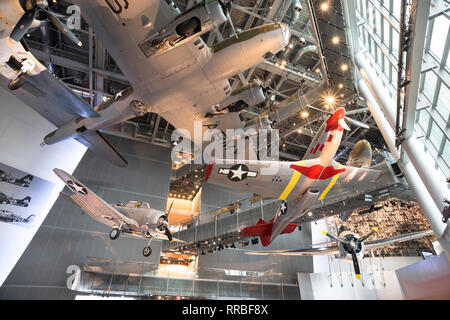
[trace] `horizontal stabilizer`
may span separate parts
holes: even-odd
[[[110,143],[106,139],[98,130],[94,132],[90,132],[76,137],[75,139],[87,147],[92,151],[104,159],[111,162],[115,165],[122,167],[127,167],[128,163]]]
[[[270,235],[272,230],[273,222],[267,222],[260,218],[257,223],[256,225],[250,226],[243,229],[241,234],[244,236],[266,236]]]
[[[241,233],[243,237],[244,236],[250,237],[253,236],[260,236],[261,244],[265,247],[271,243],[270,238],[272,233],[273,225],[273,221],[267,222],[260,218],[256,225],[250,226],[243,229]],[[280,233],[283,234],[292,233],[298,225],[295,224],[288,224],[284,230]]]
[[[280,233],[283,234],[287,234],[291,233],[296,229],[297,225],[295,224],[288,224],[285,229]]]

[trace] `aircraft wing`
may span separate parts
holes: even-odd
[[[16,78],[17,72],[7,65],[6,61],[0,61],[0,85],[14,95],[20,100],[40,114],[49,121],[56,126],[60,126],[79,115],[86,117],[98,117],[98,113],[87,103],[61,81],[52,75],[33,55],[30,51],[25,50],[20,42],[2,40],[0,45],[5,47],[9,54],[15,57],[20,62],[27,59],[34,64],[26,81],[23,86],[15,90],[8,89],[8,85],[11,80]]]
[[[331,254],[335,254],[339,253],[338,245],[334,244],[329,246],[316,248],[296,249],[281,250],[263,251],[246,251],[245,254],[252,255],[274,255],[297,256],[318,255]],[[364,242],[364,247],[365,251],[372,249],[387,246],[396,243],[408,241],[432,235],[434,234],[432,230],[427,230],[406,234],[400,235],[395,237],[387,238]]]
[[[297,162],[286,162],[243,160],[237,160],[227,161],[223,164],[213,162],[208,165],[206,176],[206,182],[258,194],[266,197],[291,201],[306,191],[304,184],[306,177],[315,179],[315,183],[307,187],[318,189],[320,193],[318,200],[322,200],[328,194],[340,194],[360,192],[371,188],[382,172],[377,170],[344,166],[337,163],[333,164],[333,168],[322,168],[324,175],[319,178],[315,176],[320,159],[310,159]]]
[[[245,251],[245,254],[252,255],[274,255],[297,256],[309,256],[316,255],[335,254],[339,253],[338,245],[332,245],[332,246],[317,248],[295,249],[282,250],[262,251]]]
[[[425,231],[420,231],[412,233],[399,235],[394,237],[375,240],[365,242],[365,247],[364,245],[365,250],[383,247],[386,246],[396,243],[408,241],[432,235],[434,234],[432,230],[427,230]]]
[[[122,167],[126,167],[129,163],[120,154],[105,138],[99,131],[91,132],[79,136],[74,139],[86,146],[92,151],[101,157],[109,161],[118,166]]]
[[[60,178],[73,193],[73,194],[68,197],[73,201],[92,217],[96,220],[112,228],[112,227],[120,225],[122,222],[135,228],[140,226],[133,220],[121,214],[79,181],[64,171],[59,169],[54,169],[55,174]]]
[[[291,192],[296,185],[301,185],[297,178],[294,184],[291,180],[296,171],[290,168],[291,162],[261,161],[256,160],[216,160],[208,165],[206,173],[206,182],[226,187],[254,193],[270,198],[279,198],[284,192],[288,188]],[[307,165],[312,166],[320,160],[313,159],[303,162]],[[295,191],[290,194],[294,195]]]
[[[334,162],[333,167],[339,170],[345,170],[327,179],[317,181],[314,187],[319,189],[321,193],[318,200],[324,199],[327,194],[331,195],[336,194],[344,195],[345,194],[352,194],[359,193],[370,190],[374,187],[377,180],[380,179],[383,173],[382,171],[368,168],[362,168],[346,166]]]
[[[159,240],[169,240],[167,236],[164,234],[159,233],[154,231],[148,230],[146,231],[149,232],[151,237],[152,237]],[[186,241],[175,238],[172,238],[172,241],[177,242],[183,243]]]

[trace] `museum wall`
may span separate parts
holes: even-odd
[[[55,129],[55,127],[5,89],[0,88],[0,164],[8,167],[12,170],[27,173],[34,176],[34,180],[29,188],[23,188],[0,181],[0,192],[7,194],[7,190],[11,190],[9,196],[20,198],[32,195],[29,207],[21,208],[11,205],[0,205],[0,210],[16,213],[20,210],[22,218],[34,214],[34,220],[30,223],[10,223],[0,219],[0,287],[19,259],[52,207],[64,185],[62,181],[55,176],[52,169],[57,167],[72,173],[87,149],[75,141],[67,141],[51,146],[40,147],[43,137]],[[38,180],[47,183],[49,187],[44,190],[35,190],[32,185]],[[38,206],[36,202],[37,195],[43,199]]]
[[[437,256],[432,256],[428,257],[424,260],[397,270],[396,273],[406,299],[450,299],[450,263],[445,253],[443,253]]]
[[[83,268],[89,257],[105,259],[140,261],[159,264],[161,242],[155,240],[151,244],[154,253],[146,259],[141,253],[146,244],[146,240],[123,235],[114,241],[109,239],[110,228],[92,219],[88,214],[82,214],[81,208],[60,196],[20,260],[0,289],[0,299],[67,299],[74,298],[74,294],[66,288],[67,280],[76,267]],[[130,200],[147,201],[155,209],[165,210],[169,188],[171,168],[170,150],[165,148],[117,137],[107,136],[107,138],[129,162],[129,166],[125,169],[114,166],[88,151],[79,164],[73,175],[109,203],[126,202]],[[76,265],[66,274],[67,267]]]
[[[341,273],[299,273],[298,278],[300,293],[303,300],[400,300],[404,299],[401,287],[394,271],[384,271],[381,277],[375,274],[373,281],[369,279],[362,281],[356,279],[353,274]]]

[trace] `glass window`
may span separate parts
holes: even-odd
[[[389,33],[390,25],[386,19],[383,19],[384,23],[384,42],[388,47],[389,41]]]
[[[450,114],[450,92],[447,86],[443,83],[442,82],[440,89],[438,100],[436,107],[436,108],[444,119],[446,123]]]
[[[450,165],[450,141],[447,140],[445,144],[443,152],[442,157],[446,163]]]
[[[389,65],[390,63],[386,55],[383,54],[384,60],[384,73],[385,73],[388,78],[389,76]]]
[[[431,103],[433,100],[433,99],[436,87],[437,77],[432,71],[428,71],[425,76],[424,87],[423,91],[425,95]]]
[[[381,15],[379,11],[377,10],[375,10],[375,31],[380,37],[381,39]]]
[[[432,36],[431,40],[430,49],[437,57],[441,61],[446,41],[443,40],[447,34],[449,27],[449,21],[444,15],[440,15],[434,19],[434,24]]]
[[[393,51],[395,56],[397,56],[398,52],[399,40],[399,35],[397,31],[393,30],[392,35],[392,45]]]
[[[420,111],[419,112],[419,124],[425,133],[426,131],[427,133],[428,125],[430,117],[427,111],[426,110],[422,110]]]
[[[434,121],[431,126],[430,139],[437,150],[439,150],[440,145],[442,141],[443,135],[443,133]]]
[[[400,19],[401,9],[401,0],[394,0],[393,3],[393,14],[398,20]]]
[[[371,3],[369,3],[368,8],[368,22],[370,26],[370,27],[374,29],[375,28],[374,25],[374,9]]]

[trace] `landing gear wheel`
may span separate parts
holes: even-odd
[[[115,228],[113,229],[112,229],[109,235],[109,236],[111,240],[115,240],[120,236],[120,232],[119,228]]]
[[[150,256],[152,252],[152,251],[151,247],[148,246],[144,248],[143,251],[143,255],[146,257]]]
[[[444,223],[447,223],[448,219],[448,217],[443,217],[442,220]]]
[[[14,79],[9,82],[8,87],[9,89],[14,91],[15,90],[19,89],[26,81],[26,77],[27,75],[23,73],[21,73]]]
[[[302,226],[300,224],[298,227],[299,232],[300,231],[302,230]]]

